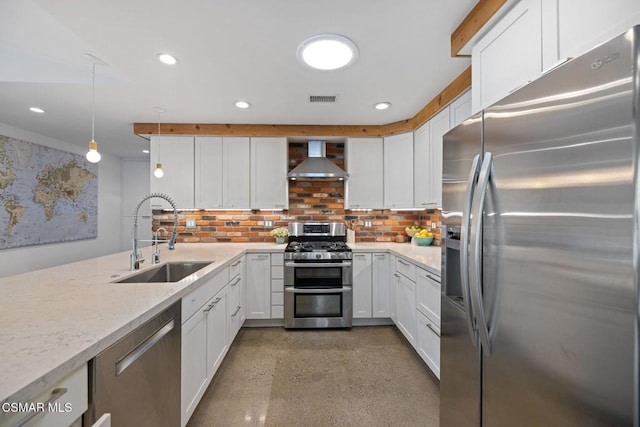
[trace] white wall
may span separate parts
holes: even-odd
[[[104,255],[120,251],[121,221],[121,163],[120,158],[102,154],[102,159],[98,165],[98,229],[97,238],[77,241],[6,249],[0,250],[0,277],[11,275]],[[13,127],[0,123],[0,134],[74,153],[85,154],[86,150],[79,146],[38,134]],[[127,266],[128,260],[125,256],[122,264]]]

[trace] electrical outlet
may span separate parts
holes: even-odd
[[[433,221],[431,224],[431,229],[437,229],[437,222]]]
[[[370,220],[365,220],[364,223],[364,227],[369,228],[373,227],[372,226],[372,221]]]
[[[273,227],[274,225],[274,221],[272,220],[265,220],[264,222],[264,226],[267,227]]]
[[[194,219],[186,219],[186,228],[189,229],[195,229],[196,227],[196,220]]]

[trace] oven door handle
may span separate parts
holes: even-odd
[[[334,288],[322,289],[304,289],[289,287],[285,287],[284,291],[287,293],[304,294],[320,294],[347,293],[352,291],[351,287]]]
[[[302,268],[307,268],[330,267],[351,267],[352,265],[351,261],[343,261],[345,262],[337,263],[328,262],[326,263],[306,263],[285,262],[285,267]]]

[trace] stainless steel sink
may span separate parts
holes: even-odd
[[[169,262],[122,279],[114,281],[116,283],[160,283],[177,282],[212,263],[214,261],[207,261],[205,262]]]

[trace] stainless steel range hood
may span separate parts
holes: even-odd
[[[332,180],[343,180],[348,178],[349,174],[343,170],[330,160],[326,158],[326,146],[325,141],[311,140],[308,143],[308,158],[288,173],[288,178],[294,180],[311,180],[315,179]]]

